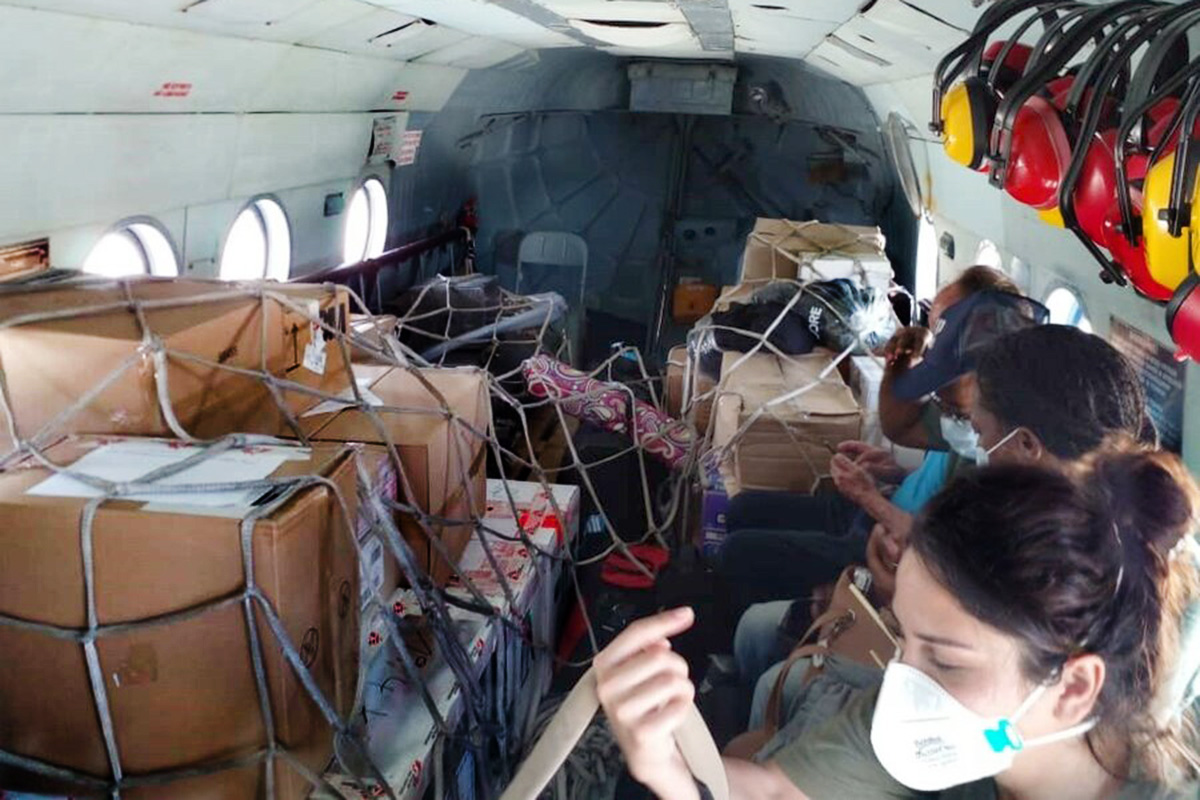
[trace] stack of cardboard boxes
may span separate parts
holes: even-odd
[[[699,539],[708,555],[717,555],[726,535],[725,515],[729,498],[746,489],[811,493],[828,473],[828,464],[839,442],[862,437],[866,408],[874,408],[870,393],[880,377],[864,363],[859,370],[846,363],[833,368],[835,354],[819,349],[809,354],[781,358],[764,349],[752,355],[724,352],[719,376],[706,375],[684,346],[670,352],[666,374],[666,404],[671,413],[689,417],[702,435],[711,434],[712,453],[703,461]],[[848,278],[865,286],[886,289],[892,280],[892,269],[883,251],[884,239],[878,228],[760,218],[748,238],[738,284],[724,288],[714,308],[719,311],[750,300],[756,291],[777,280],[804,282]],[[848,382],[864,390],[852,390]]]
[[[0,653],[0,749],[111,781],[113,757],[130,777],[249,758],[268,742],[246,614],[246,576],[250,573],[262,599],[252,603],[275,739],[309,769],[319,773],[332,755],[332,729],[281,651],[271,614],[338,715],[350,714],[359,670],[359,602],[368,590],[387,597],[401,581],[398,567],[358,514],[359,492],[377,492],[412,510],[395,518],[423,565],[443,584],[452,570],[427,537],[442,536],[447,558],[458,559],[470,533],[469,519],[485,514],[484,443],[491,422],[486,377],[480,370],[408,370],[350,364],[341,337],[349,322],[347,292],[329,287],[267,284],[263,287],[150,279],[131,283],[69,284],[4,295],[0,308],[0,367],[7,410],[0,430],[0,612]],[[123,797],[259,797],[264,790],[264,769],[253,764],[126,791]],[[36,443],[49,461],[99,480],[121,485],[158,470],[162,490],[105,501],[91,514],[98,486],[55,474],[40,459],[15,453],[21,441]],[[309,446],[247,442],[216,455],[176,437],[211,439],[237,433],[308,439]],[[306,796],[310,784],[280,758],[274,767],[277,798]],[[0,771],[3,785],[66,792],[71,787]],[[97,694],[107,707],[112,731],[102,731]],[[355,380],[372,411],[353,404]],[[256,483],[210,492],[212,484]],[[259,374],[276,379],[272,390]]]

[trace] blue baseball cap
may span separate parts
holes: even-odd
[[[949,384],[975,368],[975,357],[980,349],[1003,335],[1048,322],[1050,312],[1044,305],[1024,296],[989,290],[972,294],[947,309],[939,320],[933,343],[916,366],[896,376],[892,383],[893,394],[900,400],[916,400]]]

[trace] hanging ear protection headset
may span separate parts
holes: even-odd
[[[1146,268],[1153,280],[1173,291],[1190,275],[1196,272],[1200,257],[1200,188],[1197,181],[1197,119],[1200,114],[1200,81],[1194,83],[1184,101],[1179,118],[1179,145],[1152,165],[1147,175],[1144,191],[1143,234]]]
[[[1076,2],[1040,3],[1036,0],[1020,0],[1001,6],[994,6],[983,14],[969,38],[945,56],[935,71],[931,130],[941,136],[946,153],[952,160],[977,171],[986,166],[987,148],[998,99],[1025,71],[1033,49],[1018,41],[1029,26],[1041,19],[1053,18],[1054,9],[1078,7]],[[1022,12],[1035,11],[1008,40],[988,43],[988,37]],[[1043,11],[1039,6],[1050,7]]]
[[[1001,1],[982,14],[970,37],[940,61],[934,76],[932,130],[942,136],[947,155],[968,167],[989,173],[989,183],[1036,209],[1043,220],[1069,228],[1102,266],[1104,281],[1132,285],[1140,294],[1166,305],[1166,323],[1182,357],[1200,358],[1200,58],[1192,58],[1188,37],[1200,22],[1200,3],[1173,4],[1134,0],[1101,5],[1031,0]],[[1019,41],[1040,20],[1045,30],[1032,48]],[[1002,41],[987,42],[1002,27],[1019,20],[1015,32]]]
[[[1186,40],[1189,29],[1200,21],[1200,14],[1195,9],[1174,19],[1153,42],[1134,75],[1124,113],[1114,141],[1117,204],[1105,221],[1104,243],[1136,289],[1149,298],[1163,303],[1170,298],[1181,276],[1168,277],[1167,260],[1180,257],[1180,242],[1170,240],[1170,225],[1159,226],[1159,218],[1171,203],[1171,183],[1175,162],[1173,154],[1184,126],[1185,104],[1177,98],[1200,73],[1200,60],[1187,62]],[[1144,236],[1152,227],[1151,244]],[[1152,271],[1151,260],[1161,268]],[[1187,256],[1187,244],[1183,244],[1183,254]]]
[[[1126,273],[1138,290],[1158,300],[1166,299],[1163,288],[1147,279],[1142,258],[1130,258],[1129,248],[1117,248],[1109,258],[1099,247],[1108,247],[1118,179],[1115,151],[1117,133],[1112,105],[1104,101],[1110,97],[1123,95],[1119,84],[1128,80],[1131,57],[1142,46],[1156,39],[1167,26],[1179,19],[1192,20],[1200,18],[1200,12],[1186,7],[1177,7],[1167,10],[1155,8],[1131,17],[1115,29],[1102,43],[1082,71],[1065,104],[1063,119],[1069,124],[1076,122],[1073,139],[1078,143],[1059,190],[1059,203],[1065,226],[1070,229],[1103,267],[1102,279],[1124,285]]]
[[[998,107],[991,135],[989,183],[998,188],[1003,188],[1016,199],[1039,210],[1049,210],[1058,206],[1058,191],[1072,159],[1072,138],[1053,96],[1049,96],[1045,87],[1057,78],[1072,77],[1070,83],[1059,81],[1057,100],[1065,105],[1074,94],[1080,78],[1070,74],[1068,65],[1089,45],[1106,41],[1112,29],[1152,8],[1148,3],[1131,0],[1106,6],[1095,6],[1073,10],[1049,28],[1039,41],[1024,77],[1010,89]],[[1087,95],[1080,87],[1079,102]],[[1094,77],[1094,71],[1087,71],[1088,79]]]

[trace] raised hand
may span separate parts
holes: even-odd
[[[695,620],[691,608],[680,608],[635,621],[596,656],[593,664],[597,680],[597,695],[633,776],[663,798],[694,798],[699,796],[694,781],[675,743],[675,733],[683,723],[695,696],[695,687],[689,679],[687,662],[671,649],[669,638],[689,629]]]

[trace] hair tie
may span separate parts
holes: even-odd
[[[1125,568],[1125,560],[1126,554],[1123,539],[1120,532],[1118,523],[1114,520],[1112,523],[1112,528],[1114,536],[1117,542],[1120,559],[1116,581],[1113,593],[1113,601],[1114,603],[1122,585]]]
[[[1123,582],[1125,570],[1125,560],[1126,556],[1123,537],[1121,535],[1118,523],[1114,520],[1111,527],[1118,548],[1119,560],[1118,570],[1113,591],[1108,603],[1109,612],[1093,621],[1091,628],[1077,646],[1077,652],[1082,653],[1089,650],[1101,631],[1101,625],[1115,618],[1117,614],[1117,601]]]

